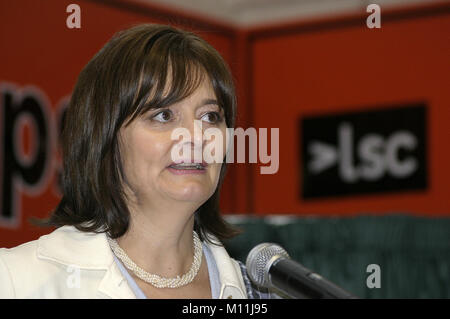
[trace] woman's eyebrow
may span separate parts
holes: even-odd
[[[201,104],[201,106],[211,104],[215,104],[219,106],[219,104],[217,100],[215,99],[204,99]]]
[[[202,107],[200,106],[209,105],[217,105],[219,109],[219,111],[225,111],[221,105],[220,105],[216,99],[211,99],[207,98],[209,99],[204,99],[200,104],[199,106]]]

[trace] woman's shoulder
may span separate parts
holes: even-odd
[[[108,250],[107,241],[102,234],[83,233],[70,226],[63,226],[48,234],[42,236],[36,240],[30,241],[12,248],[0,248],[0,298],[28,298],[57,297],[59,292],[67,288],[67,281],[75,269],[100,270],[107,269],[112,261],[112,253]]]
[[[33,240],[12,248],[0,248],[0,282],[2,283],[0,286],[0,298],[15,298],[18,294],[17,288],[24,285],[24,283],[39,283],[43,276],[35,276],[37,272],[41,273],[42,266],[37,257],[38,240]]]
[[[34,267],[37,260],[36,256],[37,254],[38,240],[34,240],[19,245],[15,247],[11,248],[0,248],[0,278],[2,278],[2,275],[8,274],[12,274],[18,272],[24,272],[28,271]],[[0,283],[2,280],[0,279]]]
[[[36,259],[53,259],[62,263],[73,263],[83,255],[83,252],[88,252],[89,258],[97,259],[99,246],[107,247],[107,242],[104,234],[98,234],[82,232],[71,226],[64,226],[54,230],[47,234],[40,236],[38,239],[27,242],[11,248],[0,248],[0,258],[5,262],[13,262],[25,259],[29,261]]]
[[[0,248],[0,261],[2,258],[22,258],[31,255],[35,253],[38,245],[38,240],[32,240],[11,248]]]

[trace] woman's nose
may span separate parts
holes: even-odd
[[[191,139],[191,142],[193,145],[198,147],[203,145],[204,140],[203,139],[203,131],[202,122],[201,120],[197,120],[193,117],[189,117],[184,121],[183,126],[184,127],[189,131]]]
[[[202,121],[196,120],[194,116],[186,115],[179,124],[179,128],[185,132],[178,134],[174,134],[178,137],[178,141],[174,146],[176,150],[172,150],[178,158],[180,155],[182,160],[188,160],[194,162],[203,162],[203,151],[204,145],[203,132]]]

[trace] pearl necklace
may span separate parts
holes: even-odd
[[[194,256],[192,264],[189,271],[180,277],[179,275],[175,278],[168,278],[153,274],[148,273],[133,262],[119,245],[116,240],[112,239],[107,236],[108,241],[113,252],[123,263],[131,271],[140,279],[158,288],[177,288],[191,283],[196,276],[200,267],[202,260],[202,245],[197,233],[193,230],[194,248]]]

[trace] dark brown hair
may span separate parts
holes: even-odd
[[[118,132],[122,125],[127,125],[138,116],[142,115],[150,109],[168,106],[189,96],[200,84],[203,76],[207,75],[211,82],[219,105],[224,110],[227,127],[235,127],[236,99],[232,76],[226,64],[218,52],[204,40],[192,33],[169,26],[153,24],[142,24],[117,33],[89,62],[81,72],[75,87],[65,116],[62,137],[63,168],[62,185],[63,196],[59,204],[44,225],[52,226],[74,225],[79,231],[92,232],[107,232],[110,237],[115,238],[122,236],[128,230],[130,214],[126,204],[122,181],[125,180],[119,149]],[[214,193],[196,212],[194,228],[202,240],[208,240],[207,233],[211,233],[221,240],[234,236],[238,232],[221,217],[219,207],[219,195],[226,168],[226,161],[223,162],[218,185]],[[168,76],[171,80],[168,93],[163,95],[166,89]]]

